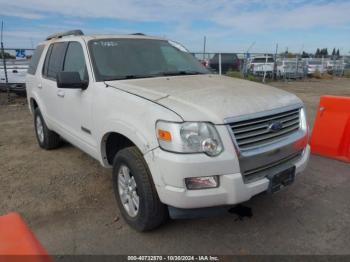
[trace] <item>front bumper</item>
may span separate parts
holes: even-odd
[[[218,129],[226,149],[220,156],[213,158],[207,156],[203,154],[177,154],[166,152],[158,148],[145,155],[146,162],[147,162],[154,180],[160,200],[165,204],[178,208],[198,208],[237,204],[249,200],[251,197],[267,190],[269,185],[269,181],[266,177],[249,183],[245,182],[239,168],[239,162],[233,145],[228,148],[225,146],[233,143],[228,134],[225,135],[224,129]],[[218,188],[197,190],[187,190],[184,181],[184,177],[207,176],[212,176],[215,175],[220,175],[220,184]],[[304,150],[301,157],[293,164],[296,166],[296,174],[300,173],[305,169],[310,153],[310,148],[308,144]],[[225,144],[225,140],[231,142]]]

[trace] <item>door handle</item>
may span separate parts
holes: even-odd
[[[37,87],[40,89],[42,89],[42,84],[38,84]]]
[[[65,95],[65,94],[62,90],[58,90],[60,91],[57,91],[57,96],[62,97],[62,99]]]

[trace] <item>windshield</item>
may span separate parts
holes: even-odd
[[[89,41],[89,49],[92,59],[96,80],[102,81],[139,78],[174,75],[206,74],[210,72],[204,67],[184,48],[180,45],[176,43],[164,40],[140,39],[101,39]]]

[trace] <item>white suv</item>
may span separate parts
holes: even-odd
[[[164,39],[140,35],[84,36],[80,30],[50,36],[38,46],[29,69],[26,81],[29,105],[34,117],[34,123],[38,144],[46,150],[59,147],[61,139],[68,141],[96,159],[105,167],[113,167],[113,182],[116,198],[124,219],[133,227],[141,231],[153,229],[165,221],[169,214],[173,219],[206,211],[215,212],[216,208],[221,210],[247,200],[263,191],[275,192],[292,182],[297,174],[304,170],[309,157],[308,128],[302,102],[294,95],[269,86],[243,80],[211,74],[180,44]]]
[[[253,58],[249,63],[248,67],[250,71],[253,75],[259,76],[263,76],[264,74],[269,77],[271,77],[273,76],[275,61],[273,57],[268,55],[264,56],[258,56]]]

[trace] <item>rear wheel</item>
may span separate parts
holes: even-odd
[[[146,231],[154,229],[166,221],[168,214],[167,207],[163,204],[160,201],[157,193],[148,167],[140,151],[135,147],[128,147],[118,152],[114,159],[113,170],[113,185],[116,199],[123,217],[130,226],[139,231]]]
[[[56,133],[55,132],[48,129],[40,111],[37,107],[34,112],[34,124],[36,136],[38,143],[41,148],[47,149],[47,150],[56,148],[60,146],[61,142],[60,136]]]

